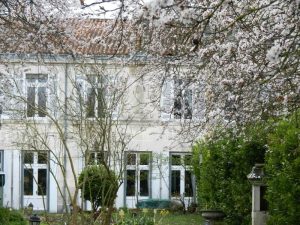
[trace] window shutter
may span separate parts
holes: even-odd
[[[172,115],[173,108],[174,102],[174,80],[170,78],[166,78],[168,79],[165,79],[163,85],[162,84],[161,99],[161,120],[163,121],[167,121],[171,119]]]
[[[26,104],[25,87],[24,78],[22,74],[20,75],[15,75],[11,80],[12,85],[13,89],[11,93],[10,100],[7,106],[9,117],[12,119],[20,119],[25,118],[26,111],[25,109]]]
[[[47,97],[48,103],[48,113],[52,113],[52,116],[57,117],[58,113],[59,100],[60,101],[62,101],[62,99],[59,99],[57,93],[57,75],[55,74],[51,74],[49,75],[48,88],[48,99]]]
[[[85,77],[81,75],[76,75],[75,80],[75,85],[74,90],[75,88],[75,92],[74,97],[75,95],[74,103],[73,107],[76,107],[72,110],[71,114],[76,114],[73,116],[80,117],[85,117],[85,100],[84,91]]]
[[[111,113],[111,119],[113,120],[117,120],[119,115],[119,107],[120,105],[118,97],[118,82],[117,75],[110,75],[112,76],[106,75],[108,76],[103,79],[104,81],[104,92],[106,104],[105,104],[109,113],[110,115]]]

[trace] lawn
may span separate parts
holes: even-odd
[[[202,225],[203,223],[203,218],[198,214],[185,214],[177,213],[173,213],[164,217],[162,221],[162,224],[167,225]]]

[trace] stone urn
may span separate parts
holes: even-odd
[[[201,215],[205,220],[205,225],[213,225],[215,221],[219,221],[224,219],[225,215],[226,216],[224,212],[220,210],[210,209],[206,210],[201,210]]]

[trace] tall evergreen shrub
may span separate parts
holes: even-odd
[[[268,187],[267,194],[267,198],[269,205],[269,216],[268,225],[296,225],[300,224],[300,113],[296,113],[289,118],[282,120],[275,126],[274,131],[270,133],[268,141],[269,148],[266,154],[266,171],[268,175],[267,180]]]
[[[248,182],[247,177],[255,163],[262,163],[264,160],[264,156],[266,149],[266,126],[260,124],[255,126],[250,126],[246,129],[242,130],[237,134],[232,130],[228,130],[215,132],[213,136],[208,139],[199,142],[194,148],[194,168],[198,186],[198,200],[199,204],[202,209],[209,208],[220,209],[224,211],[227,216],[225,220],[228,225],[249,225],[251,220],[251,184]]]

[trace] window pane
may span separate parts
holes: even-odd
[[[192,117],[192,90],[188,89],[184,90],[184,118],[187,119],[191,119]]]
[[[140,173],[140,196],[149,196],[149,171],[147,170],[141,170]]]
[[[102,118],[105,117],[105,99],[104,90],[102,88],[98,88],[97,90],[98,92],[97,96],[98,108],[97,106],[98,113],[98,117]]]
[[[87,91],[87,105],[86,103],[87,111],[87,117],[95,117],[95,100],[96,96],[95,89],[91,88],[90,87]]]
[[[33,169],[24,169],[24,195],[33,195]]]
[[[127,170],[126,183],[126,196],[135,196],[135,170]]]
[[[37,74],[26,74],[26,81],[32,83],[33,83],[37,80],[38,76]]]
[[[171,196],[180,196],[180,171],[175,170],[177,171],[172,171],[171,174]]]
[[[172,165],[181,165],[181,156],[179,155],[172,155],[171,157],[171,161]]]
[[[35,114],[35,87],[28,87],[27,90],[27,116],[29,117],[33,117]]]
[[[33,152],[25,152],[24,155],[24,164],[32,164],[33,163],[33,159],[34,155]]]
[[[136,165],[136,154],[130,153],[128,153],[127,156],[127,165]]]
[[[187,167],[188,166],[192,165],[192,155],[185,155],[184,158],[184,163]]]
[[[45,74],[39,74],[38,77],[38,82],[41,83],[46,83],[47,81],[47,77],[49,77]]]
[[[39,117],[45,117],[46,113],[46,87],[39,87],[38,90],[38,113]]]
[[[140,156],[140,165],[149,165],[150,154],[148,153],[141,153]]]
[[[39,152],[38,155],[38,164],[47,164],[47,152]]]
[[[191,171],[185,171],[185,196],[188,197],[192,197],[193,195],[193,190],[192,179],[192,175]]]
[[[96,95],[95,90],[94,88],[90,88],[88,89],[87,90],[87,101],[86,105],[87,109],[87,117],[95,117],[95,99]]]
[[[179,119],[181,118],[182,102],[181,104],[182,99],[181,92],[179,92],[174,96],[176,96],[174,100],[174,117],[175,119]]]
[[[38,169],[38,195],[46,195],[47,185],[47,170],[45,169]]]
[[[88,152],[87,154],[86,163],[89,165],[94,165],[96,162],[96,153],[94,152]]]

